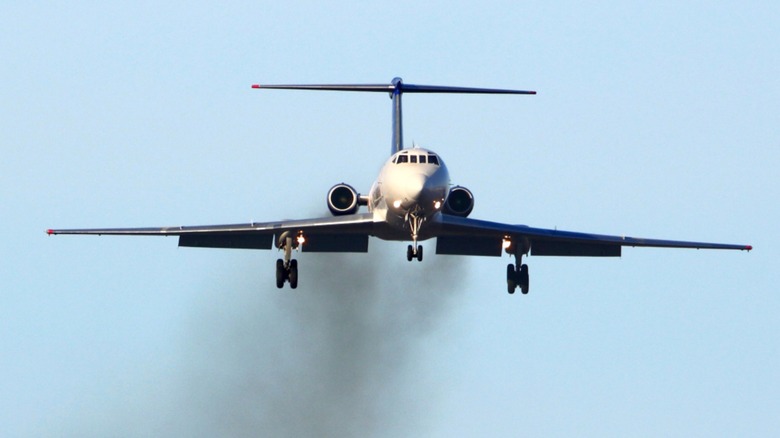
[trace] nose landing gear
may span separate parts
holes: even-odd
[[[406,215],[406,221],[411,229],[412,245],[407,246],[407,260],[411,262],[415,257],[420,263],[423,259],[423,250],[422,246],[417,244],[418,235],[425,218],[419,216],[420,208],[418,205]]]
[[[412,245],[408,245],[407,250],[407,260],[411,262],[412,260],[416,258],[419,262],[421,262],[423,258],[423,248],[421,245],[417,245],[415,251],[415,247]]]

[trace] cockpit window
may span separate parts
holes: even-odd
[[[437,156],[433,154],[421,155],[409,154],[405,152],[396,156],[393,160],[393,164],[411,163],[430,164],[438,166],[441,165]]]

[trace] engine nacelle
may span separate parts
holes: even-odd
[[[349,185],[344,183],[340,183],[332,187],[329,191],[327,197],[327,204],[330,211],[334,216],[353,214],[357,212],[360,205],[366,205],[365,199],[358,194],[354,188]]]
[[[472,192],[465,187],[457,186],[450,189],[447,199],[444,206],[443,211],[446,214],[463,217],[467,217],[473,209],[474,205],[474,198]]]

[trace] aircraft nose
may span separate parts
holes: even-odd
[[[416,199],[419,197],[425,186],[427,178],[421,174],[417,174],[415,175],[411,175],[405,182],[406,194],[408,199]]]

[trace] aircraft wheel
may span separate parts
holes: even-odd
[[[507,289],[509,294],[514,294],[515,290],[517,286],[516,277],[516,273],[514,265],[511,263],[507,265]]]
[[[420,262],[423,260],[423,247],[420,245],[418,245],[417,248],[417,252],[416,257],[419,263]]]
[[[289,279],[291,289],[296,289],[298,284],[298,269],[297,260],[294,259],[290,261],[289,274]]]
[[[412,245],[408,245],[407,250],[407,259],[410,263],[413,258],[414,258],[413,249]]]
[[[527,264],[523,264],[518,274],[519,278],[519,285],[523,294],[529,294],[529,269]]]
[[[284,263],[282,259],[278,259],[276,263],[276,284],[277,288],[281,289],[284,285],[285,277]]]

